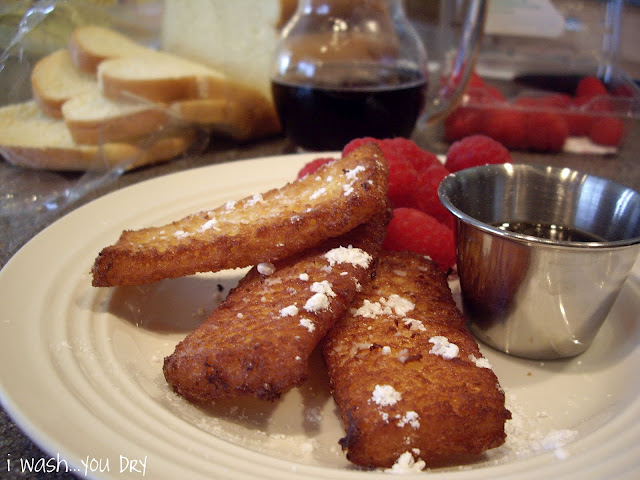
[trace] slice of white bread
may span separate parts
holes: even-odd
[[[97,144],[116,141],[125,141],[145,136],[159,131],[170,123],[170,115],[165,108],[153,104],[134,102],[114,101],[106,98],[96,86],[91,90],[71,98],[62,105],[62,114],[67,127],[76,143],[83,144]]]
[[[168,103],[175,101],[202,98],[219,98],[223,96],[230,81],[219,71],[210,67],[167,52],[154,50],[136,43],[123,34],[98,25],[87,25],[76,28],[70,38],[68,49],[73,63],[78,70],[95,73],[103,93],[109,98],[118,99],[125,97],[146,99],[150,101]]]
[[[75,28],[68,42],[68,50],[72,60],[77,69],[85,73],[96,74],[98,65],[104,60],[126,56],[140,56],[149,53],[150,49],[137,43],[125,35],[110,29],[95,25],[86,25]]]
[[[0,108],[0,152],[7,161],[16,165],[31,168],[66,171],[104,170],[119,166],[129,169],[174,158],[186,152],[196,138],[193,131],[187,130],[166,135],[156,135],[145,138],[136,143],[118,142],[105,143],[99,146],[91,145],[79,145],[73,139],[63,120],[54,118],[43,113],[32,99],[23,103],[8,105]]]
[[[58,118],[62,116],[61,109],[62,105],[73,96],[95,89],[97,84],[95,75],[84,73],[75,68],[67,49],[60,49],[40,59],[35,65],[31,74],[31,82],[33,97],[43,111],[48,114]]]
[[[231,85],[228,79],[218,71],[198,63],[187,60],[174,55],[151,51],[145,55],[137,56],[130,56],[108,59],[100,63],[97,72],[98,81],[104,94],[108,97],[114,99],[131,99],[140,98],[155,102],[169,103],[175,101],[205,98],[224,98]]]
[[[298,2],[294,0],[165,0],[161,35],[162,49],[204,63],[224,72],[232,80],[253,87],[271,100],[270,73],[271,65],[283,24],[292,16]]]

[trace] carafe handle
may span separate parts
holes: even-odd
[[[438,92],[424,111],[421,123],[432,124],[437,122],[450,113],[458,104],[461,100],[475,67],[484,31],[488,8],[489,0],[471,0],[466,15],[456,56],[447,74],[441,78]]]

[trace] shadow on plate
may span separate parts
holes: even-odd
[[[211,417],[231,423],[248,430],[268,431],[268,435],[290,435],[294,433],[301,433],[310,439],[318,434],[327,415],[338,415],[335,409],[329,387],[328,375],[320,352],[317,348],[312,354],[309,360],[309,378],[300,386],[291,388],[275,401],[265,401],[254,397],[244,396],[223,400],[217,400],[209,405],[195,405],[205,417]],[[333,422],[340,421],[336,418]]]
[[[209,314],[224,300],[230,289],[236,286],[242,275],[239,271],[228,271],[215,274],[199,274],[180,278],[163,280],[154,284],[134,286],[122,286],[114,288],[107,308],[110,313],[141,328],[161,333],[183,333],[191,331],[206,319]]]

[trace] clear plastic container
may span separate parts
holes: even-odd
[[[640,8],[619,0],[598,1],[590,0],[491,0],[484,36],[478,53],[475,70],[478,77],[472,80],[456,111],[444,119],[444,138],[448,141],[456,140],[461,134],[484,133],[502,141],[512,149],[554,152],[559,150],[601,154],[614,154],[623,144],[630,129],[637,128],[640,121],[640,89],[623,67],[621,39],[624,16],[640,19]],[[441,62],[433,69],[445,70],[453,60],[453,48],[463,19],[461,6],[466,2],[440,2],[437,24],[422,28],[426,41],[432,41],[434,32],[439,33]],[[584,77],[597,77],[607,90],[588,99],[578,97],[577,86]],[[419,24],[427,25],[430,20],[420,17],[420,6],[412,0],[408,0]],[[546,142],[539,139],[545,135],[552,135],[557,138]],[[531,142],[521,138],[526,132],[532,138]],[[564,123],[564,127],[560,126],[553,131],[550,125]],[[616,136],[610,129],[616,129],[622,133]],[[582,127],[573,124],[581,120]]]

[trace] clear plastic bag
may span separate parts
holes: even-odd
[[[10,2],[0,8],[0,106],[28,101],[32,97],[30,77],[33,67],[39,59],[58,49],[66,47],[73,28],[89,23],[117,27],[121,32],[130,29],[133,39],[152,47],[157,40],[161,13],[161,2],[128,2],[106,6],[86,1],[64,0],[41,0],[36,2],[24,1]],[[0,218],[8,218],[18,215],[46,215],[69,205],[96,188],[109,184],[119,177],[127,168],[123,164],[113,168],[89,167],[85,171],[65,172],[26,168],[12,164],[9,154],[0,150],[0,154],[5,158],[0,159]],[[100,162],[99,153],[95,161]],[[145,3],[144,9],[139,6]]]

